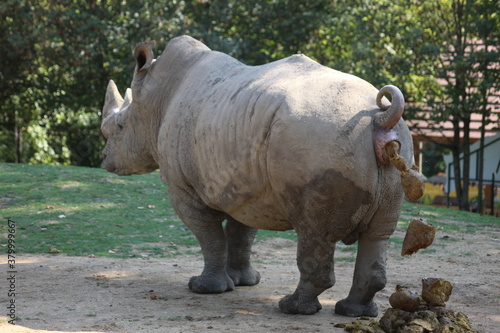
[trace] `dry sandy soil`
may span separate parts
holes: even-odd
[[[312,316],[286,315],[279,312],[277,303],[282,296],[293,291],[298,280],[298,271],[295,264],[295,242],[282,239],[273,239],[254,245],[255,266],[261,273],[262,279],[259,285],[252,287],[239,287],[235,291],[217,295],[200,295],[191,293],[187,287],[187,281],[193,275],[198,275],[202,268],[202,258],[198,255],[185,255],[162,259],[128,259],[69,257],[62,254],[48,255],[22,255],[17,259],[16,302],[17,325],[9,325],[5,316],[7,300],[5,287],[0,295],[0,332],[7,332],[214,332],[344,332],[335,323],[350,323],[353,319],[334,314],[334,304],[347,295],[352,278],[353,262],[340,262],[336,264],[337,284],[319,297],[324,309]],[[500,332],[500,229],[487,227],[482,233],[449,235],[460,240],[447,242],[445,247],[433,247],[438,250],[433,253],[417,253],[410,257],[400,257],[400,244],[391,244],[388,262],[388,286],[375,297],[381,314],[387,309],[389,297],[397,284],[405,285],[420,293],[420,278],[430,276],[445,278],[455,286],[447,307],[467,314],[476,330],[486,333]],[[2,284],[6,287],[6,257],[1,260]],[[448,236],[438,230],[436,239]]]

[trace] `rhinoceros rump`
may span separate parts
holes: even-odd
[[[352,288],[348,296],[336,304],[335,312],[350,316],[377,316],[377,307],[373,300],[375,293],[383,288],[386,282],[385,268],[387,241],[395,229],[403,196],[400,173],[392,161],[398,161],[399,169],[405,172],[410,168],[405,161],[412,161],[412,140],[408,129],[401,117],[404,101],[399,89],[387,85],[380,92],[364,80],[325,67],[300,54],[262,66],[247,66],[225,54],[213,51],[194,39],[184,36],[170,41],[160,57],[154,59],[151,42],[140,44],[135,48],[136,67],[131,87],[123,100],[112,80],[109,85],[103,110],[102,131],[107,140],[102,167],[119,175],[142,174],[160,168],[162,181],[167,185],[172,206],[200,242],[205,263],[202,275],[190,278],[189,287],[195,293],[218,293],[232,290],[236,286],[258,284],[260,276],[249,262],[251,248],[257,229],[282,230],[294,229],[298,236],[297,262],[301,277],[297,289],[278,303],[284,313],[312,314],[322,309],[317,296],[335,283],[333,259],[335,244],[341,240],[348,244],[359,241]],[[392,105],[383,95],[387,93],[392,94]],[[225,230],[221,225],[227,219]]]

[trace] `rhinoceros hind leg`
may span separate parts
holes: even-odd
[[[226,272],[233,281],[235,286],[252,286],[258,284],[260,280],[260,273],[253,268],[250,262],[251,250],[252,245],[257,232],[257,229],[246,226],[233,219],[228,217],[225,230],[228,250],[228,259],[226,265]]]
[[[335,309],[335,313],[346,316],[353,317],[365,316],[374,317],[378,316],[378,308],[375,302],[371,301],[366,304],[362,304],[354,302],[352,302],[347,299],[344,299],[336,303]]]
[[[313,314],[317,312],[322,308],[317,297],[325,290],[333,286],[335,281],[333,258],[335,247],[335,242],[331,239],[329,239],[327,233],[319,233],[297,229],[298,240],[297,262],[300,273],[300,281],[294,293],[286,296],[280,300],[279,305],[282,312],[290,314]]]
[[[355,317],[358,316],[369,316],[374,317],[378,315],[378,310],[377,306],[373,300],[374,295],[385,287],[386,281],[386,260],[387,240],[370,238],[367,234],[360,236],[359,242],[352,287],[347,298],[340,301],[336,304],[335,311],[338,314]]]
[[[282,298],[279,303],[279,307],[282,312],[288,314],[298,314],[311,315],[317,312],[322,309],[322,307],[317,297],[313,298],[302,297],[299,293],[295,292]]]

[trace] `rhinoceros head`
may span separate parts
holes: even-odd
[[[127,89],[124,99],[120,94],[115,83],[111,80],[108,85],[102,113],[102,119],[101,130],[107,141],[103,153],[102,168],[119,175],[143,174],[156,170],[158,166],[152,155],[151,142],[150,116],[146,106],[141,100],[140,88],[150,66],[153,62],[152,43],[142,43],[136,47],[134,54],[136,59],[136,67],[131,89]]]

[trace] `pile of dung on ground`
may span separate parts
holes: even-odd
[[[449,299],[453,288],[450,282],[443,279],[435,278],[424,278],[422,281],[422,291],[421,295],[416,294],[401,286],[397,286],[395,291],[388,300],[391,306],[378,321],[367,317],[362,317],[348,324],[336,324],[335,327],[343,327],[347,332],[358,333],[474,333],[478,331],[472,330],[468,317],[464,313],[456,312],[446,308],[445,302]]]

